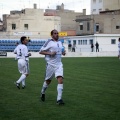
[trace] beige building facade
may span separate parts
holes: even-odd
[[[48,16],[50,15],[57,16],[61,17],[61,31],[64,32],[68,32],[66,33],[70,36],[71,35],[75,35],[76,33],[76,29],[77,25],[76,27],[76,21],[75,23],[76,16],[81,15],[86,15],[86,9],[83,9],[83,12],[76,12],[72,10],[70,10],[64,9],[64,4],[62,3],[61,5],[57,6],[56,5],[56,9],[46,9],[45,11],[45,15],[49,15]]]
[[[2,31],[3,23],[0,18],[0,31]]]
[[[99,34],[120,34],[120,12],[119,9],[116,13],[116,10],[114,15],[114,11],[108,12],[107,11],[103,13],[103,12],[99,15],[95,15],[77,16],[76,18],[77,30],[76,35],[84,35]]]
[[[56,30],[61,31],[61,18],[58,16],[44,16],[44,11],[41,9],[37,9],[36,7],[33,9],[25,9],[21,11],[12,11],[11,10],[10,15],[3,15],[3,30],[4,31],[0,32],[1,35],[0,36],[6,38],[18,38],[23,35],[29,36],[31,38],[50,38],[50,31],[53,29],[58,29]]]
[[[3,25],[2,32],[0,32],[0,37],[3,38],[9,39],[12,38],[18,38],[23,35],[28,36],[31,38],[50,38],[50,32],[52,29],[56,29],[60,32],[60,36],[62,37],[65,35],[69,36],[73,36],[76,35],[76,28],[77,28],[75,20],[77,15],[86,15],[86,11],[84,8],[83,13],[81,13],[77,12],[77,13],[72,10],[70,10],[64,9],[64,5],[63,2],[60,6],[56,6],[56,9],[46,9],[45,12],[41,9],[37,9],[37,5],[35,3],[33,9],[31,8],[32,9],[27,8],[20,11],[10,11],[10,14],[8,15],[3,15]]]
[[[115,10],[120,9],[120,0],[103,0],[103,11],[110,10]]]
[[[120,0],[91,0],[91,14],[99,14],[100,11],[105,11],[112,10],[116,10],[120,9]]]

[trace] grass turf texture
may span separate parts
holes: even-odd
[[[17,69],[17,62],[13,58],[9,59],[1,58],[0,61],[0,120],[64,120],[104,120],[120,120],[120,61],[116,58],[63,58],[64,70],[64,86],[63,99],[66,104],[64,106],[60,106],[56,105],[56,99],[57,93],[56,89],[57,83],[56,79],[54,79],[49,87],[46,92],[46,101],[41,103],[40,98],[40,92],[43,82],[45,70],[45,63],[43,58],[38,58],[30,59],[30,70],[31,74],[26,81],[26,88],[18,90],[14,84],[14,82],[18,79],[20,75]]]

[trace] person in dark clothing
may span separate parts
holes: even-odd
[[[70,42],[68,45],[68,51],[71,52],[71,51],[72,46]]]
[[[95,51],[94,50],[94,46],[92,42],[91,47],[91,52]]]
[[[76,44],[73,44],[72,48],[72,52],[75,52]]]
[[[96,47],[96,52],[99,52],[99,45],[97,41],[95,45]]]

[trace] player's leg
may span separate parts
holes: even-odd
[[[23,80],[27,77],[26,76],[24,73],[25,65],[25,61],[21,59],[19,59],[18,62],[18,67],[19,71],[22,75],[20,77],[16,82],[16,86],[17,86],[19,90],[20,88],[20,84],[22,81]]]
[[[41,93],[44,94],[45,94],[45,92],[51,82],[51,80],[49,79],[47,80],[45,80],[42,87]]]
[[[23,72],[25,76],[26,74],[26,77],[28,76],[30,72],[29,67],[29,63],[27,61],[25,64],[24,71]],[[23,79],[22,82],[22,88],[24,89],[26,85],[25,83],[26,79],[27,78]]]
[[[44,101],[45,101],[45,91],[46,91],[48,87],[51,82],[52,79],[54,75],[54,68],[52,66],[48,65],[46,65],[46,71],[45,76],[45,80],[42,87],[41,92],[41,100]]]
[[[62,99],[63,85],[63,66],[61,65],[56,69],[55,73],[55,77],[56,77],[58,81],[57,90],[58,94],[57,95],[57,102],[59,105],[64,104],[63,100]]]
[[[23,79],[22,82],[22,89],[26,88],[25,87],[25,79]]]

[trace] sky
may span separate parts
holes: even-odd
[[[0,19],[2,16],[2,14],[10,14],[10,11],[13,10],[19,10],[27,8],[33,8],[33,4],[36,3],[37,3],[37,7],[41,9],[47,9],[47,8],[51,9],[55,9],[56,7],[56,5],[62,5],[60,4],[64,3],[65,9],[74,10],[77,12],[82,12],[82,9],[86,9],[87,10],[87,14],[90,14],[90,0],[0,0]]]

